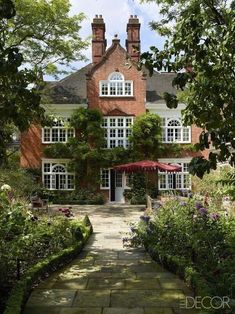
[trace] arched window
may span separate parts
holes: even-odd
[[[167,141],[170,142],[177,142],[181,141],[181,122],[178,120],[171,120],[168,122],[167,129]]]
[[[43,166],[43,179],[44,187],[50,190],[73,190],[74,188],[74,174],[67,171],[67,164],[61,163],[61,164],[49,162],[44,161]]]
[[[109,75],[107,80],[104,80],[100,81],[100,96],[105,97],[126,97],[133,96],[133,81],[128,80],[128,81],[124,79],[124,77],[122,73],[115,71],[117,72],[114,72]]]
[[[190,143],[191,141],[191,128],[189,127],[185,127],[183,126],[180,118],[162,118],[162,141],[165,143]]]

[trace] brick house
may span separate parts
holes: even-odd
[[[126,50],[120,45],[120,41],[116,36],[113,40],[110,48],[106,49],[105,24],[101,14],[93,19],[92,28],[93,39],[92,44],[92,63],[86,66],[58,82],[50,83],[50,96],[51,102],[43,105],[47,112],[68,120],[75,109],[81,107],[89,109],[98,107],[103,114],[103,127],[105,129],[107,149],[119,146],[128,147],[128,139],[134,119],[147,111],[158,114],[162,120],[162,141],[166,143],[193,144],[197,142],[201,130],[193,126],[183,127],[181,120],[181,111],[185,108],[185,104],[180,104],[177,109],[168,109],[162,97],[163,92],[177,93],[172,86],[173,73],[154,73],[151,78],[143,72],[136,69],[135,64],[139,59],[139,50],[134,47],[140,47],[140,24],[137,16],[130,16],[127,26]],[[68,172],[67,165],[70,160],[62,159],[48,159],[43,156],[43,146],[59,142],[65,143],[69,138],[75,136],[75,130],[71,128],[65,128],[58,119],[52,127],[41,128],[40,126],[32,125],[28,132],[21,135],[21,166],[27,168],[42,168],[42,182],[47,189],[54,190],[74,190],[74,173]],[[158,185],[159,190],[184,189],[191,189],[191,184],[188,169],[188,165],[194,153],[187,151],[177,158],[169,156],[158,160],[164,162],[182,165],[182,172],[175,174],[160,173]],[[125,174],[116,172],[112,169],[101,169],[100,191],[104,193],[108,201],[124,202],[123,193],[128,184]]]

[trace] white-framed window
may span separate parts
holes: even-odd
[[[68,162],[58,160],[52,161],[48,160],[44,160],[42,164],[42,179],[44,187],[49,190],[74,190],[75,186],[75,177],[74,173],[68,171]]]
[[[125,80],[123,75],[119,72],[114,72],[109,75],[109,76],[107,80],[101,80],[99,84],[100,84],[99,89],[99,93],[101,97],[129,97],[133,96],[133,81],[129,80]]]
[[[131,126],[133,125],[134,117],[123,117],[119,116],[117,117],[104,117],[103,119],[102,126],[105,130],[106,148],[124,147],[125,148],[129,147],[129,141],[128,139],[131,134],[132,131]]]
[[[67,142],[69,138],[75,137],[75,129],[73,128],[67,127],[65,122],[61,120],[57,119],[55,119],[52,127],[46,127],[42,128],[42,143],[59,143],[57,142],[65,143]]]
[[[110,187],[110,169],[101,169],[100,172],[100,188],[103,189],[109,189]]]
[[[159,190],[175,190],[173,189],[180,190],[187,190],[191,189],[191,178],[189,172],[189,161],[179,161],[175,160],[175,162],[169,162],[169,163],[181,166],[181,172],[169,173],[163,171],[159,171],[158,176],[159,180],[158,181]],[[169,161],[162,161],[167,163]]]
[[[192,127],[188,126],[187,127],[183,126],[180,118],[170,118],[164,117],[161,119],[162,125],[162,142],[165,143],[191,143],[191,128]]]

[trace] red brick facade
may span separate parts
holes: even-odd
[[[71,79],[71,90],[66,89],[66,94],[81,84],[80,80],[86,80],[85,98],[87,102],[88,109],[98,108],[107,117],[122,116],[120,117],[131,116],[138,116],[146,112],[147,83],[146,85],[147,76],[142,71],[138,71],[136,67],[136,62],[138,61],[140,52],[140,24],[137,16],[131,16],[127,25],[127,30],[126,51],[120,44],[120,42],[115,35],[110,48],[106,51],[105,25],[102,16],[97,15],[94,19],[92,25],[92,63],[87,70],[81,79],[78,78],[77,81],[72,80],[73,76],[69,77],[62,81],[58,82],[58,90],[67,88]],[[41,128],[33,125],[29,130],[21,135],[21,166],[27,168],[40,168],[42,164],[43,151],[42,136]],[[100,94],[100,81],[108,81],[108,77],[113,73],[119,73],[123,75],[125,81],[133,82],[133,94],[126,96],[113,96]],[[194,144],[198,142],[198,138],[201,132],[200,128],[192,126],[191,131],[191,143]],[[195,155],[201,155],[208,156],[208,152],[198,153],[184,150],[181,157],[188,160]],[[152,103],[157,108],[162,105],[159,103],[159,95],[162,93],[157,94],[153,87],[149,92],[153,97],[157,96]],[[108,200],[111,194],[109,189],[100,190]],[[70,101],[69,104],[80,104],[78,99],[77,101]],[[155,86],[165,86],[162,82],[159,85],[157,80]],[[67,104],[59,101],[53,104]],[[172,156],[165,156],[164,157],[169,158]],[[153,111],[157,113],[157,109]],[[165,101],[162,101],[163,106]],[[63,102],[64,96],[61,100]]]

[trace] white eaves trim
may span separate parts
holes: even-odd
[[[46,114],[51,115],[59,116],[67,118],[71,116],[74,110],[81,108],[85,108],[85,109],[89,106],[86,104],[44,104],[40,105],[45,109],[46,113]]]
[[[145,107],[152,113],[169,112],[171,113],[171,115],[175,112],[180,112],[186,108],[186,105],[183,103],[179,103],[177,108],[173,109],[171,109],[167,107],[165,102],[159,103],[152,103],[146,102]]]

